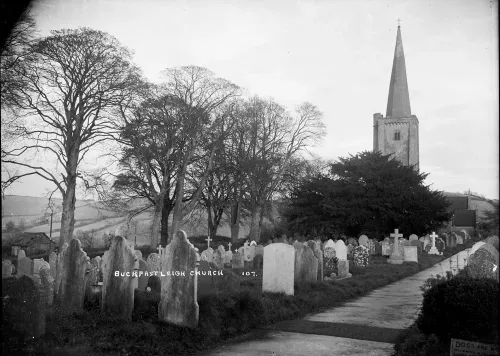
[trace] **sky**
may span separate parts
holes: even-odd
[[[158,82],[161,70],[190,64],[205,67],[245,89],[248,94],[272,98],[291,109],[307,100],[323,111],[327,134],[323,143],[312,150],[320,157],[333,160],[373,148],[373,113],[381,113],[385,116],[398,19],[400,19],[412,112],[419,120],[420,172],[430,173],[425,181],[433,189],[455,192],[471,190],[492,199],[499,198],[498,7],[496,1],[472,0],[385,0],[268,1],[248,0],[213,1],[209,0],[41,0],[32,8],[40,36],[48,36],[51,30],[66,28],[89,27],[107,32],[134,51],[134,59],[151,81]],[[13,185],[6,193],[33,196],[45,196],[51,184],[32,175]]]

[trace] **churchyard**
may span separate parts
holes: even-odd
[[[48,259],[29,259],[22,250],[15,261],[2,261],[4,347],[16,354],[68,354],[75,352],[80,355],[181,355],[212,347],[222,341],[255,328],[282,320],[292,319],[323,308],[335,306],[423,270],[464,249],[472,247],[469,265],[474,266],[470,273],[479,279],[485,276],[498,279],[498,252],[498,239],[490,238],[490,242],[477,242],[468,235],[438,236],[434,233],[421,237],[410,235],[407,239],[396,229],[389,237],[379,242],[364,235],[337,241],[283,236],[262,244],[247,240],[239,248],[207,238],[203,252],[194,246],[183,231],[179,231],[170,244],[146,255],[130,247],[124,238],[117,236],[107,252],[90,258],[77,239],[71,240],[59,254],[51,253]]]

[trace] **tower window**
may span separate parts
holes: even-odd
[[[395,131],[394,132],[394,140],[399,141],[400,139],[400,132],[401,131],[397,130]]]

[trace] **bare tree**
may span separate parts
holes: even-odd
[[[166,78],[165,89],[169,94],[185,103],[188,109],[183,116],[183,130],[185,142],[177,162],[176,199],[174,206],[171,232],[176,232],[180,227],[183,215],[187,215],[195,209],[212,168],[215,152],[226,138],[227,130],[221,130],[232,111],[231,105],[226,105],[234,98],[239,95],[239,88],[226,80],[214,77],[213,73],[204,68],[190,66],[176,69],[170,69],[165,72]],[[183,206],[183,200],[188,167],[192,164],[194,155],[204,155],[206,164],[205,173],[198,183],[197,188],[187,206]],[[201,146],[204,153],[199,152]]]
[[[24,162],[12,159],[3,161],[25,168],[54,184],[63,197],[60,241],[60,245],[72,238],[74,227],[74,217],[77,177],[82,176],[79,167],[88,152],[101,142],[112,138],[115,130],[115,108],[130,100],[137,90],[137,85],[141,82],[139,70],[132,64],[130,51],[124,47],[113,37],[103,32],[85,28],[73,30],[52,31],[50,36],[34,41],[18,74],[23,78],[24,84],[19,90],[18,104],[23,111],[27,123],[22,127],[23,140],[18,147],[8,151],[10,157],[26,158]],[[46,164],[41,165],[29,160],[31,155],[45,154],[54,159],[56,166],[53,170]]]
[[[244,175],[250,194],[249,208],[251,212],[250,234],[249,238],[259,242],[261,227],[264,215],[264,209],[276,193],[280,190],[280,186],[283,182],[283,176],[293,157],[306,150],[308,146],[313,144],[324,136],[325,132],[324,125],[321,120],[323,115],[315,106],[309,103],[305,103],[298,107],[293,115],[288,114],[284,108],[272,100],[265,100],[255,97],[249,100],[246,107],[247,127],[245,140],[248,144],[245,150],[245,157],[241,162],[241,166],[245,173]]]
[[[2,161],[12,159],[8,154],[12,144],[19,136],[19,132],[17,129],[20,120],[16,113],[19,90],[23,85],[23,78],[17,74],[20,70],[23,63],[23,58],[28,52],[29,45],[36,35],[35,22],[29,13],[31,8],[29,5],[21,14],[17,22],[3,42],[0,54],[0,87],[1,99],[0,103],[2,112],[1,117],[1,157]],[[3,217],[3,201],[6,189],[13,183],[19,179],[29,174],[20,174],[18,170],[3,163],[1,169],[2,219]]]

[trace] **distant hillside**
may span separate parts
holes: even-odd
[[[48,198],[8,195],[3,201],[2,207],[4,216],[2,220],[3,228],[7,222],[12,221],[17,225],[22,219],[27,227],[39,224],[46,211],[48,204]],[[101,203],[90,200],[76,200],[75,218],[77,221],[90,220],[98,220],[107,217],[113,217],[118,214],[105,209]],[[62,199],[53,199],[56,208],[60,209],[62,203]],[[54,215],[54,223],[60,221],[60,212]]]

